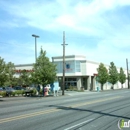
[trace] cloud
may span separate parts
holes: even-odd
[[[10,14],[18,19],[18,23],[19,21],[19,20],[23,19],[27,25],[41,29],[45,30],[54,31],[54,29],[62,30],[67,27],[69,30],[73,29],[78,31],[82,31],[83,33],[87,33],[92,35],[97,33],[98,30],[99,32],[102,24],[103,28],[104,26],[108,26],[109,27],[108,23],[102,18],[102,14],[109,10],[113,10],[119,6],[122,6],[126,4],[130,4],[127,0],[126,0],[122,2],[122,0],[116,1],[118,0],[95,0],[91,2],[81,1],[76,2],[73,5],[71,0],[62,1],[58,0],[57,1],[48,3],[44,1],[41,2],[29,1],[25,3],[21,2],[15,4],[11,3],[3,3],[6,8],[2,8],[5,10]],[[11,21],[16,24],[17,22]]]
[[[0,28],[4,27],[5,29],[9,28],[7,27],[27,29],[24,31],[30,33],[34,29],[37,33],[39,30],[45,33],[49,32],[56,34],[65,30],[66,32],[66,37],[74,36],[74,38],[67,41],[69,44],[66,48],[66,54],[69,55],[74,54],[81,55],[85,55],[90,60],[94,60],[100,62],[104,62],[108,63],[112,60],[117,62],[117,64],[125,66],[123,62],[125,58],[129,55],[129,51],[130,45],[129,46],[130,24],[130,19],[126,7],[130,6],[130,0],[92,0],[94,1],[78,0],[56,0],[52,2],[44,0],[45,1],[37,1],[29,0],[25,2],[21,1],[13,3],[12,1],[6,1],[2,0],[4,1],[0,1],[0,7],[3,12],[5,12],[8,17],[6,20],[4,18],[0,20],[1,23]],[[34,53],[34,45],[30,42],[26,41],[26,48],[22,46],[22,42],[15,39],[16,43],[10,47],[15,48],[11,52],[14,57],[18,52],[19,56],[21,62],[31,62],[35,60],[33,59]],[[46,50],[49,57],[55,56],[62,55],[62,47],[59,39],[63,37],[61,36],[60,38],[58,37],[54,45],[54,37],[45,42],[43,38],[38,44],[38,53],[41,46]],[[81,40],[75,38],[82,36]],[[21,45],[24,49],[20,52],[21,47]],[[26,55],[26,59],[22,58]],[[17,63],[15,59],[13,60]],[[33,29],[30,31],[29,29]],[[88,39],[91,38],[92,40]]]

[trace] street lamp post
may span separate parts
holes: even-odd
[[[37,38],[39,38],[39,36],[34,34],[32,34],[32,37],[35,37],[35,62],[36,64],[37,56]]]

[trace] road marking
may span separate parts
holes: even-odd
[[[93,120],[95,119],[90,119],[88,120],[75,125],[65,129],[63,130],[69,130],[73,128],[81,125],[92,121]]]
[[[61,111],[62,109],[63,108],[59,109],[55,108],[53,109],[45,110],[43,111],[35,112],[27,114],[16,116],[8,118],[0,119],[0,124],[3,123],[12,121],[20,119],[32,117],[37,116],[42,114],[46,114],[54,112]],[[103,99],[92,101],[86,103],[85,101],[85,103],[75,104],[74,104],[70,106],[69,104],[69,106],[65,106],[63,107],[74,108],[86,105],[97,103],[111,100],[116,99],[123,97],[124,96],[117,96],[115,97]]]
[[[115,96],[117,97],[113,97],[104,99],[96,100],[89,102],[86,103],[85,101],[85,103],[75,104],[71,106],[68,107],[77,107],[91,104],[102,102],[110,100],[117,99],[122,97],[124,96]]]
[[[57,109],[49,109],[51,110],[42,111],[28,114],[17,116],[3,119],[0,119],[0,123],[8,122],[11,121],[25,118],[36,116],[43,114],[45,114],[53,112],[60,111]]]

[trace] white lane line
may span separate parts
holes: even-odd
[[[75,125],[65,129],[63,130],[69,130],[73,128],[81,125],[85,123],[87,123],[95,119],[90,119],[88,120]]]

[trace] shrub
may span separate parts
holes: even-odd
[[[72,90],[73,90],[74,87],[73,86],[69,86],[69,89]]]
[[[22,96],[26,93],[25,92],[24,90],[20,90],[23,92],[21,92]]]
[[[18,90],[14,92],[16,93],[15,94],[19,95],[18,96],[22,94],[22,90]]]
[[[73,88],[73,91],[78,91],[78,89],[77,88]]]
[[[6,92],[0,92],[0,96],[5,97],[6,96]]]
[[[11,93],[12,96],[15,96],[16,94],[15,90],[14,92]]]
[[[40,94],[43,94],[43,89],[40,89]]]
[[[31,93],[31,95],[36,95],[37,91],[38,90],[34,89],[30,91]]]

